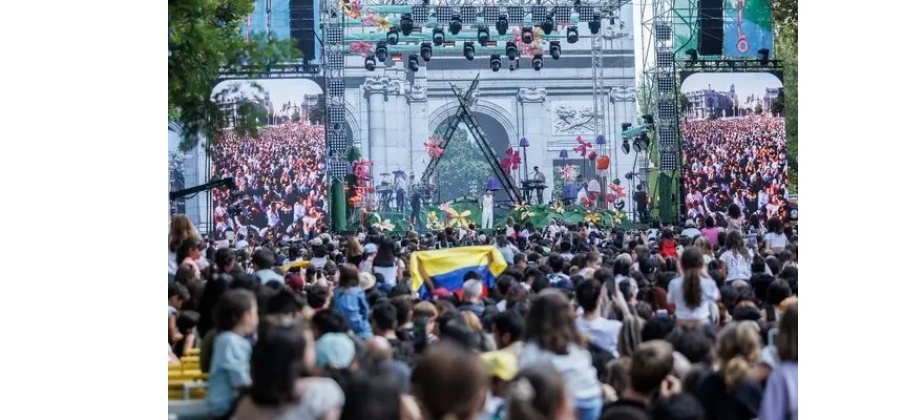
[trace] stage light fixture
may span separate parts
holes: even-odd
[[[633,147],[636,152],[640,152],[647,151],[650,143],[647,133],[641,133],[640,135],[634,138],[633,143]]]
[[[501,62],[501,56],[498,54],[492,54],[490,58],[490,65],[491,69],[495,72],[499,71],[502,65]]]
[[[690,64],[692,65],[696,64],[699,58],[699,56],[697,50],[693,49],[689,49],[685,51],[685,54],[690,57]]]
[[[762,48],[758,50],[758,58],[761,65],[767,65],[769,61],[769,49],[766,48]]]
[[[550,41],[549,50],[549,52],[551,56],[554,60],[558,60],[560,58],[561,54],[561,43],[558,41]]]
[[[432,39],[435,46],[440,46],[444,44],[445,38],[444,28],[439,27],[432,30]]]
[[[365,69],[369,71],[374,71],[376,67],[375,57],[371,56],[367,56],[365,60]]]
[[[458,15],[453,15],[449,24],[449,30],[451,34],[456,35],[462,30],[462,18]]]
[[[623,132],[628,131],[631,127],[632,124],[630,123],[622,123],[621,126],[621,132]]]
[[[651,126],[650,129],[654,129],[654,119],[653,115],[649,114],[643,114],[641,117],[643,121],[644,124]]]
[[[477,33],[477,37],[480,44],[480,45],[485,46],[489,41],[489,31],[488,27],[484,26],[480,26]]]
[[[535,71],[537,71],[541,70],[544,64],[543,55],[540,53],[535,53],[532,62],[532,66]]]
[[[625,154],[629,154],[630,150],[630,145],[627,139],[623,139],[623,141],[621,147],[624,153]]]
[[[387,45],[385,41],[380,41],[377,45],[375,52],[376,57],[379,62],[385,62],[387,57],[389,56]]]
[[[505,35],[509,27],[509,23],[507,15],[500,15],[496,23],[496,28],[497,32],[501,35]]]
[[[551,34],[554,27],[554,23],[553,18],[552,16],[547,16],[541,25],[542,30],[543,29],[544,34]]]
[[[387,44],[392,45],[396,45],[399,41],[399,33],[396,27],[391,27],[388,31],[386,36],[386,40]]]
[[[474,60],[475,56],[475,48],[473,42],[468,41],[464,43],[463,50],[463,54],[466,59],[470,61]]]
[[[508,59],[512,61],[518,59],[519,55],[518,49],[516,43],[512,41],[508,41],[506,45],[506,54],[508,57]]]
[[[419,59],[418,55],[414,54],[410,54],[408,58],[407,64],[410,71],[415,72],[419,71]]]
[[[402,14],[400,21],[400,29],[403,35],[407,36],[411,34],[414,28],[414,22],[412,18],[411,14]]]
[[[567,28],[567,42],[571,44],[572,44],[576,43],[579,39],[579,37],[578,30],[576,26],[571,26]]]
[[[601,26],[601,19],[600,15],[594,14],[590,22],[588,23],[589,29],[592,35],[595,35],[599,33]]]
[[[532,27],[524,27],[521,32],[521,39],[523,43],[528,45],[532,43],[534,38],[533,31]]]
[[[420,55],[422,59],[426,62],[430,61],[432,57],[433,52],[431,44],[428,42],[423,42],[420,47]]]

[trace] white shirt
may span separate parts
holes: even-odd
[[[493,208],[493,197],[491,194],[487,194],[482,197],[482,206],[483,210],[487,210],[491,211]]]
[[[737,255],[734,251],[730,250],[723,252],[719,259],[726,264],[727,269],[726,282],[729,282],[735,280],[750,280],[752,273],[751,267],[753,259],[753,253],[748,249],[745,250],[749,253],[746,259],[741,255]]]
[[[714,303],[720,299],[720,295],[715,281],[707,277],[702,277],[701,282],[702,296],[701,303],[698,307],[692,308],[688,307],[684,300],[683,293],[683,277],[676,277],[669,283],[668,288],[667,300],[669,304],[674,304],[676,308],[675,315],[678,320],[688,320],[705,321],[710,319],[710,303]]]
[[[771,232],[764,235],[764,239],[766,243],[768,248],[785,248],[787,244],[787,239],[785,233],[775,233]]]

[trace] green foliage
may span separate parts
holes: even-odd
[[[783,116],[784,112],[784,106],[785,96],[784,89],[780,87],[779,93],[776,99],[771,104],[771,113],[775,116]]]
[[[755,115],[761,115],[763,112],[763,108],[762,104],[758,103],[756,104],[754,111]]]
[[[772,0],[774,24],[776,56],[783,61],[784,71],[782,112],[786,119],[788,172],[790,192],[797,193],[798,171],[798,137],[797,128],[798,118],[797,103],[798,89],[797,58],[797,37],[798,19],[797,0]]]
[[[272,64],[291,61],[299,54],[291,41],[281,41],[270,35],[259,35],[246,40],[240,30],[241,25],[254,8],[252,0],[189,0],[169,3],[168,111],[169,119],[183,128],[183,141],[180,147],[186,151],[197,145],[199,133],[215,134],[225,121],[223,112],[215,102],[233,101],[239,97],[239,88],[232,88],[216,93],[212,102],[212,92],[222,69],[237,72],[244,72],[254,76],[265,71]],[[237,112],[236,127],[241,131],[255,134],[260,119],[255,106],[243,106]]]
[[[478,196],[492,172],[482,152],[468,133],[466,126],[461,124],[453,136],[441,157],[438,167],[437,179],[441,190],[442,199],[446,201],[464,195]],[[435,132],[435,137],[442,138],[447,128],[446,120]],[[496,151],[501,157],[504,151]]]
[[[798,0],[772,0],[773,17],[774,21],[774,27],[779,28],[782,30],[787,28],[791,30],[794,37],[794,42],[797,43],[798,5]]]

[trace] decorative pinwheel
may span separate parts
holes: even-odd
[[[576,140],[579,144],[572,149],[577,152],[582,158],[586,157],[588,149],[594,147],[590,142],[586,142],[581,136],[577,136]]]
[[[514,211],[517,212],[522,220],[526,218],[532,217],[536,214],[531,211],[529,207],[526,203],[522,202],[515,206]]]
[[[444,144],[443,140],[437,139],[433,137],[429,137],[427,141],[422,144],[426,150],[429,157],[434,158],[440,158],[444,151],[443,143]]]
[[[601,220],[601,216],[599,213],[595,212],[588,212],[590,213],[586,213],[584,217],[584,221],[591,223],[598,224]]]
[[[502,159],[501,164],[506,173],[511,174],[511,171],[518,169],[521,163],[521,158],[519,152],[510,147],[506,151],[506,156]]]
[[[371,44],[366,42],[362,42],[352,42],[349,46],[349,53],[364,56],[369,54],[374,51],[374,46]]]
[[[561,169],[560,174],[561,178],[566,181],[574,181],[577,177],[577,168],[573,165],[566,165]]]
[[[611,195],[612,194],[617,198],[626,196],[626,192],[625,188],[616,183],[611,183],[608,185],[608,189]]]
[[[614,224],[618,225],[622,223],[623,212],[618,211],[614,211],[612,214],[611,219]]]
[[[367,160],[362,160],[354,162],[354,173],[358,180],[362,181],[366,181],[370,179],[370,169],[373,165],[373,161]]]
[[[448,207],[445,211],[447,217],[447,221],[448,225],[452,226],[456,226],[463,227],[468,226],[472,221],[468,218],[471,214],[471,210],[466,210],[462,212],[459,212],[451,207]]]
[[[442,224],[438,218],[436,211],[430,211],[427,213],[426,228],[433,230],[438,230],[443,228]]]
[[[555,201],[551,206],[551,210],[555,212],[560,214],[564,213],[565,209],[565,208],[562,202],[558,201]]]
[[[339,4],[344,14],[348,17],[352,19],[356,19],[360,16],[361,8],[361,4],[359,0],[354,0],[347,2],[344,0],[339,0]]]

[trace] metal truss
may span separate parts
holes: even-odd
[[[740,72],[763,73],[769,73],[775,75],[779,80],[783,80],[783,65],[781,60],[768,60],[764,61],[747,59],[732,60],[724,59],[701,59],[696,61],[686,60],[677,61],[676,64],[681,81],[686,80],[686,78],[695,73],[736,73]]]
[[[221,69],[217,81],[247,79],[300,79],[305,78],[312,79],[316,79],[321,76],[321,66],[314,64],[296,64],[295,63],[274,65],[266,68],[242,67],[238,69]]]
[[[329,10],[340,10],[340,3],[336,0],[324,0],[324,11],[321,15],[322,32],[323,36],[322,45],[322,54],[324,70],[325,134],[328,154],[327,161],[328,173],[333,180],[342,180],[347,172],[348,163],[346,157],[346,150],[353,145],[347,142],[345,114],[345,56],[347,47],[344,40],[345,18],[343,13],[329,14]]]

